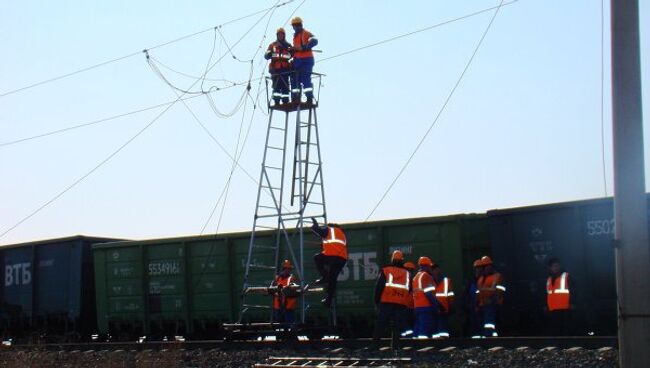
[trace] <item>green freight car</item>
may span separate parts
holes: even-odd
[[[98,326],[101,333],[123,338],[143,335],[156,337],[179,335],[201,338],[219,337],[221,323],[237,321],[240,309],[240,298],[250,232],[139,241],[114,242],[94,245],[94,254]],[[490,233],[486,215],[458,215],[454,216],[409,219],[347,224],[342,225],[348,239],[349,259],[339,278],[337,297],[337,315],[341,334],[345,336],[367,336],[373,324],[374,312],[373,291],[378,272],[393,250],[400,248],[408,259],[415,262],[418,257],[425,255],[432,257],[454,281],[456,295],[460,296],[467,277],[471,274],[471,261],[490,251]],[[307,317],[310,323],[321,325],[326,324],[326,310],[318,302],[322,295],[311,295],[305,298],[308,307]],[[311,257],[321,250],[317,239],[313,238],[305,247],[305,278],[308,283],[318,277]],[[251,274],[251,282],[261,286],[270,284],[273,276],[270,270],[257,270]],[[245,314],[245,321],[269,321],[270,311],[251,310]],[[253,263],[272,264],[273,254],[256,251]],[[259,295],[246,302],[256,304],[271,305],[271,297]],[[462,328],[462,314],[458,313],[452,323],[452,331],[458,334]],[[273,233],[265,233],[256,243],[273,242]]]

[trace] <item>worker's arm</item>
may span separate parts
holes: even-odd
[[[311,49],[317,45],[318,43],[318,41],[316,37],[312,34],[311,34],[306,45],[303,45],[303,49],[307,50]]]
[[[266,60],[270,60],[272,57],[272,47],[270,44],[266,52],[265,51],[264,57]]]
[[[380,273],[375,286],[374,298],[375,304],[379,304],[381,299],[381,296],[385,287],[386,280],[385,277],[384,273],[380,271]]]
[[[312,225],[311,229],[314,234],[321,238],[325,238],[326,237],[328,232],[328,228],[326,227],[321,227],[319,226],[317,221],[312,216],[311,221],[312,219]]]

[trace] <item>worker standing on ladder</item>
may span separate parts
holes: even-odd
[[[292,273],[293,265],[289,260],[285,260],[282,264],[282,269],[276,276],[269,289],[274,298],[273,301],[273,322],[282,322],[292,324],[295,322],[295,311],[297,304],[297,288],[299,288],[299,278]]]
[[[289,103],[290,75],[292,71],[290,60],[292,57],[292,46],[287,42],[284,28],[279,28],[276,32],[277,39],[269,45],[265,54],[265,60],[272,60],[269,64],[269,71],[272,81],[272,97],[276,105],[279,105],[281,101],[285,104]]]
[[[312,231],[321,238],[322,244],[322,251],[314,256],[316,267],[321,277],[314,284],[322,284],[326,283],[327,296],[322,301],[325,306],[330,306],[336,292],[337,277],[347,262],[348,254],[346,237],[342,229],[336,224],[331,223],[324,227],[320,227],[316,219],[312,217]]]
[[[291,24],[294,30],[293,43],[294,56],[293,65],[293,69],[294,73],[291,79],[292,92],[292,103],[300,103],[301,99],[301,84],[304,91],[308,103],[313,103],[313,88],[311,80],[311,76],[314,64],[314,60],[312,48],[318,44],[318,41],[312,33],[303,28],[303,21],[299,16],[292,19]]]

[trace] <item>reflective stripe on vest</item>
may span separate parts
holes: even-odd
[[[400,304],[408,307],[411,301],[409,301],[412,297],[409,291],[410,276],[407,270],[394,266],[386,266],[382,271],[386,281],[381,296],[380,301],[383,303],[389,303]]]
[[[332,227],[328,227],[328,232],[325,238],[322,238],[323,254],[329,256],[336,256],[347,260],[348,255],[347,250],[347,241],[344,232],[340,228]]]
[[[554,280],[551,276],[547,280],[547,306],[549,311],[570,309],[570,291],[568,283],[568,272],[563,272],[560,276]]]

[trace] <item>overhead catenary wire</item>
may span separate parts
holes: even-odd
[[[22,224],[47,207],[94,173],[112,159],[120,152],[138,137],[157,122],[161,116],[171,109],[177,102],[182,100],[182,97],[186,94],[181,94],[174,102],[170,104],[160,113],[133,136],[102,160],[89,171],[74,181],[53,197],[8,228],[1,233],[0,234],[0,238],[2,238],[7,234]],[[248,29],[234,45],[233,48],[242,41],[245,37],[261,20],[265,18],[269,11],[276,7],[272,7]],[[188,89],[189,90],[201,80],[197,80],[192,83]],[[217,65],[218,61],[211,66],[208,70]]]
[[[141,50],[95,64],[67,73],[46,79],[11,90],[1,93],[0,94],[0,98],[4,97],[46,84],[70,77],[79,74],[98,68],[117,62],[139,55],[141,54]],[[272,9],[281,7],[297,0],[287,0],[271,7],[262,9],[257,11],[225,22],[218,25],[222,27],[252,17],[261,13],[267,12]],[[159,44],[145,48],[148,50],[152,50],[185,40],[214,29],[215,26],[202,30]]]
[[[395,36],[363,46],[358,47],[317,61],[317,63],[341,57],[359,51],[373,47],[379,46],[392,41],[405,37],[410,36],[445,25],[479,15],[491,10],[495,10],[495,6],[489,8],[483,9],[461,17],[456,18],[419,29],[418,30]],[[53,132],[41,134],[31,137],[24,138],[9,142],[1,143],[0,147],[46,136],[69,130],[70,128],[65,128]],[[247,85],[250,81],[244,81],[234,82],[233,84],[220,88],[219,90]],[[513,4],[520,0],[515,0],[504,3],[501,7]],[[149,108],[142,108],[143,112],[160,106],[156,105]],[[251,82],[263,79],[265,77],[260,77],[251,80]],[[111,120],[116,117],[109,117],[101,120]],[[134,112],[126,113],[122,115],[127,115],[138,112]],[[159,62],[151,55],[149,56],[157,62]],[[196,80],[197,79],[202,77],[195,76]],[[188,98],[193,98],[198,96],[193,96]],[[75,129],[77,127],[72,127],[71,129]]]
[[[367,222],[381,204],[408,166],[428,136],[432,129],[436,124],[460,84],[473,61],[491,28],[494,21],[505,1],[501,0],[498,6],[495,7],[495,10],[488,24],[484,30],[469,59],[465,65],[462,71],[438,112],[430,125],[407,160],[402,166],[398,173],[384,192],[364,221]]]

